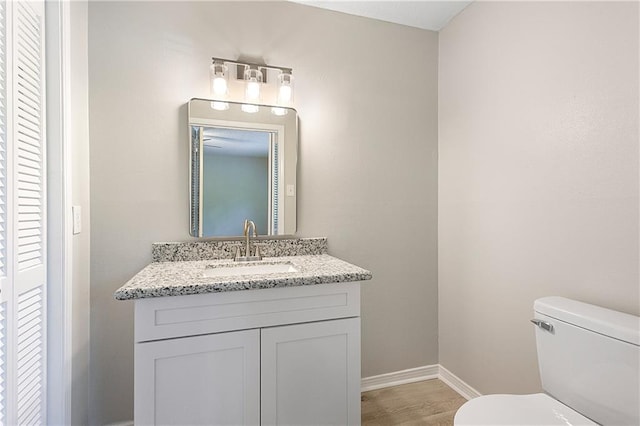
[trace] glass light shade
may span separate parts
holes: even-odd
[[[222,97],[226,96],[228,93],[228,68],[223,62],[215,61],[210,67],[211,93],[213,96]]]
[[[271,109],[271,113],[277,116],[283,116],[288,114],[288,110],[286,108],[276,107],[272,107]]]
[[[230,106],[228,102],[214,101],[211,102],[211,107],[212,109],[221,111],[224,110],[228,110]]]
[[[226,78],[221,77],[215,77],[213,80],[212,84],[213,88],[213,94],[216,95],[226,95],[228,91],[228,87]]]
[[[241,105],[241,109],[243,112],[250,113],[255,113],[259,112],[259,107],[258,105],[248,104],[243,104]]]
[[[251,102],[255,102],[260,101],[260,93],[261,85],[263,81],[263,74],[259,69],[246,67],[244,74],[244,79],[246,83],[245,96],[245,100]]]
[[[293,100],[293,77],[290,73],[286,72],[281,72],[278,76],[278,103],[283,104],[290,104]]]

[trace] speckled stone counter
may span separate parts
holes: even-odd
[[[229,259],[234,257],[236,245],[244,243],[244,239],[240,238],[233,240],[218,240],[183,242],[153,243],[152,248],[152,258],[154,262],[191,261],[213,259]],[[263,257],[272,257],[327,254],[327,238],[288,238],[284,239],[260,238],[252,240],[252,244],[258,243]]]
[[[369,280],[372,276],[371,272],[326,254],[262,258],[261,262],[235,262],[231,259],[166,262],[152,262],[114,293],[117,300],[125,300],[154,297],[185,295],[243,290],[310,285],[329,283]],[[254,264],[283,263],[289,262],[299,271],[295,272],[210,277],[204,276],[206,268],[244,266]]]

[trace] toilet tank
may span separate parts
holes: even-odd
[[[535,318],[552,325],[551,331],[544,323],[535,328],[539,368],[543,388],[548,394],[594,421],[604,425],[640,425],[640,318],[635,316],[560,297],[546,297],[534,301]]]

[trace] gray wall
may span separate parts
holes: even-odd
[[[88,424],[89,385],[90,299],[90,236],[89,131],[88,92],[89,88],[88,75],[88,7],[86,1],[75,1],[70,3],[70,63],[71,127],[70,142],[71,156],[71,203],[82,208],[82,232],[72,237],[72,318],[72,353],[71,366],[72,370],[71,409],[71,424],[76,425]]]
[[[236,155],[222,155],[216,154],[216,149],[204,147],[203,154],[202,217],[203,235],[233,236],[243,234],[243,220],[246,218],[254,221],[258,234],[268,234],[269,194],[269,157],[255,157]],[[264,144],[269,144],[268,133]]]
[[[362,375],[367,376],[437,363],[436,200],[437,192],[437,74],[438,34],[284,2],[234,3],[212,2],[89,2],[89,47],[91,166],[91,424],[103,424],[133,417],[133,303],[113,301],[112,293],[149,262],[151,242],[188,240],[188,135],[185,103],[192,97],[208,97],[208,69],[211,55],[232,58],[242,55],[262,57],[269,63],[293,67],[296,78],[296,105],[300,118],[300,139],[298,183],[298,236],[328,236],[330,253],[373,271],[375,279],[362,285]]]
[[[638,3],[554,2],[474,2],[440,32],[439,85],[439,362],[482,393],[498,392],[513,393],[540,391],[533,330],[530,322],[533,301],[541,296],[560,295],[639,315],[638,118]]]

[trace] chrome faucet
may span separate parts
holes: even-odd
[[[248,219],[244,221],[244,231],[243,231],[245,239],[245,255],[243,256],[240,255],[240,248],[237,249],[236,254],[235,261],[256,261],[262,259],[259,248],[256,244],[255,249],[253,256],[251,254],[251,250],[250,239],[252,235],[255,239],[257,236],[256,227],[254,222]]]

